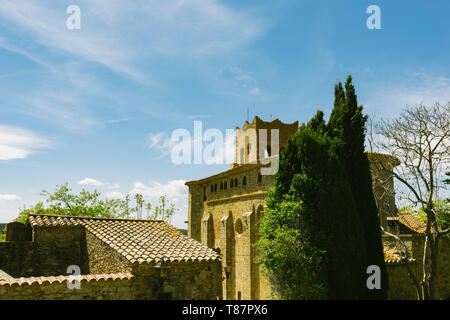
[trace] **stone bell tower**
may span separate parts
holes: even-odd
[[[240,165],[258,162],[262,157],[266,158],[277,154],[276,149],[280,150],[286,146],[289,137],[295,134],[298,130],[298,120],[290,124],[285,124],[278,119],[268,122],[262,120],[257,116],[255,116],[252,122],[245,121],[245,122],[242,128],[236,127],[236,164]],[[276,138],[276,134],[278,134],[278,139]]]

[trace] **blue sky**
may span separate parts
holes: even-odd
[[[336,81],[344,81],[348,73],[353,76],[359,100],[368,114],[378,117],[391,117],[407,105],[450,101],[449,31],[448,16],[450,4],[447,0],[423,1],[373,1],[351,0],[342,1],[180,0],[88,0],[55,1],[45,0],[1,0],[0,5],[0,222],[9,222],[17,216],[18,208],[42,200],[39,194],[42,189],[53,190],[57,184],[68,182],[76,192],[83,188],[96,189],[112,197],[139,191],[152,203],[162,194],[167,194],[179,209],[173,222],[179,228],[187,218],[187,190],[184,181],[201,178],[225,170],[229,165],[174,165],[167,154],[173,129],[184,128],[193,133],[193,120],[202,120],[204,128],[230,129],[243,125],[249,107],[251,119],[255,114],[264,119],[279,118],[284,122],[307,121],[319,108],[329,115],[333,102],[333,87]],[[381,8],[381,30],[370,30],[366,27],[367,7],[374,4]],[[81,30],[66,29],[67,7],[73,4],[81,8]]]

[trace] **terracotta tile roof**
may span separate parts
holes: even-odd
[[[426,229],[426,223],[411,214],[398,212],[399,221],[400,223],[412,230],[420,234],[424,234]]]
[[[398,264],[405,263],[405,261],[403,259],[401,254],[397,251],[391,249],[389,250],[385,250],[384,253],[384,258],[386,263],[389,264]],[[408,261],[410,262],[414,262],[417,261],[413,258],[409,258]]]
[[[79,225],[84,226],[86,230],[104,242],[123,256],[130,262],[139,264],[156,262],[163,260],[168,262],[218,260],[220,256],[217,252],[195,240],[184,235],[177,229],[160,220],[141,220],[96,218],[42,215],[29,215],[28,222],[33,227],[54,227],[75,226]]]
[[[37,277],[21,278],[12,278],[8,280],[0,280],[0,286],[12,286],[16,285],[20,286],[25,285],[31,285],[36,283],[40,285],[46,283],[51,284],[56,282],[63,283],[67,281],[67,280],[71,281],[78,280],[81,284],[82,282],[97,281],[112,281],[126,279],[131,279],[135,277],[130,273],[119,273],[117,274],[104,274],[94,275],[62,276]]]

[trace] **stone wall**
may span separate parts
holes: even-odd
[[[138,281],[135,285],[146,289],[141,299],[169,300],[214,300],[223,298],[222,297],[221,261],[199,261],[194,262],[168,262],[165,269],[157,268],[155,264],[145,264],[133,266],[133,273]],[[165,276],[161,276],[161,272],[166,273]]]
[[[220,276],[221,265],[220,261],[206,261],[202,262],[179,262],[168,263],[164,269],[158,268],[153,264],[135,265],[132,273],[128,273],[75,276],[71,278],[67,276],[12,279],[8,281],[0,281],[0,300],[122,300],[162,300],[214,300],[222,298],[222,280]],[[73,279],[78,279],[81,289],[68,289],[67,280],[74,285]]]
[[[104,242],[93,235],[88,231],[86,231],[86,235],[88,264],[87,268],[89,274],[123,273],[126,273],[131,271],[130,263],[121,255],[115,250],[113,249]]]
[[[0,242],[0,269],[4,271],[13,277],[52,276],[65,274],[69,265],[76,265],[80,266],[82,273],[87,273],[85,261],[86,254],[84,240],[84,229],[79,227],[72,227],[58,230],[50,230],[38,229],[33,231],[33,242],[26,242],[22,241],[16,242]]]
[[[416,289],[412,281],[408,275],[407,268],[404,263],[387,263],[387,269],[389,278],[390,288],[388,294],[390,299],[417,299]],[[446,236],[441,238],[438,265],[438,275],[436,281],[436,295],[437,299],[450,299],[450,238]],[[420,281],[422,277],[422,263],[424,240],[424,235],[402,235],[401,238],[409,248],[409,254],[416,260],[410,263],[413,272]],[[386,248],[391,248],[396,246],[396,241],[388,236],[383,236],[383,243]]]
[[[76,284],[69,276],[54,277],[26,278],[16,279],[10,282],[4,282],[0,281],[0,300],[126,300],[135,299],[141,296],[141,288],[136,284],[134,275],[128,274],[114,274],[110,275],[93,275],[77,276],[80,285],[79,289],[74,288],[69,290],[67,281]]]

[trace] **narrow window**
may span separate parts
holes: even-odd
[[[230,182],[230,188],[233,188],[234,187],[234,183],[233,178]]]
[[[258,183],[261,183],[262,181],[262,175],[260,174],[258,174]]]
[[[214,192],[217,192],[217,184],[215,184],[214,187]]]
[[[223,190],[223,182],[221,182],[220,185],[220,190]]]
[[[236,188],[238,185],[238,180],[239,179],[235,178],[235,183],[234,184]]]
[[[243,177],[242,185],[245,186],[246,184],[246,176]]]
[[[206,201],[207,200],[206,193],[206,185],[203,189],[203,201]]]
[[[214,192],[214,185],[211,185],[211,193]]]
[[[224,185],[224,189],[227,189],[227,182],[225,180]]]

